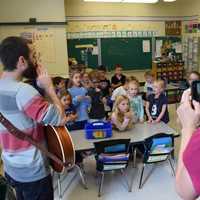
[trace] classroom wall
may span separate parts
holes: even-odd
[[[130,30],[130,28],[133,30],[148,30],[153,29],[158,32],[158,35],[164,35],[165,30],[165,26],[164,21],[167,19],[162,17],[168,17],[168,19],[172,18],[172,20],[178,17],[193,17],[200,14],[200,0],[178,0],[172,3],[165,3],[160,0],[160,2],[156,4],[147,4],[117,3],[99,3],[85,2],[82,0],[65,0],[65,10],[67,19],[71,19],[75,21],[69,21],[67,28],[67,32],[96,31],[102,30],[105,26],[110,25],[116,24],[117,30]],[[109,21],[101,20],[101,17],[107,17],[108,19],[112,17],[117,17],[121,18],[124,22],[117,20],[113,21]],[[131,19],[125,20],[124,17],[136,17],[136,19]],[[143,22],[140,18],[137,21],[137,17],[142,17],[144,18]],[[82,21],[75,20],[78,16]]]
[[[184,16],[185,15],[200,15],[200,1],[198,0],[186,0],[183,5]]]
[[[92,22],[88,21],[75,21],[73,22],[69,22],[67,26],[67,32],[79,32],[98,31],[123,31],[123,30],[127,31],[129,30],[136,31],[140,30],[141,31],[156,31],[156,32],[158,36],[162,36],[165,35],[165,23],[163,22],[155,22],[135,21],[137,22],[131,21],[96,21]]]
[[[65,17],[64,0],[33,0],[35,1],[29,0],[20,0],[16,1],[10,0],[1,0],[0,7],[0,22],[28,22],[29,18],[33,17],[37,18],[37,21],[48,22],[65,22]],[[54,57],[53,61],[49,62],[47,60],[43,61],[43,65],[47,66],[48,70],[51,75],[57,75],[68,76],[68,62],[66,36],[66,26],[61,26],[30,26],[0,26],[0,42],[4,38],[8,36],[15,35],[20,35],[21,32],[29,32],[33,31],[37,32],[37,29],[45,29],[53,34],[52,52]],[[42,47],[45,48],[45,43]],[[48,51],[48,48],[45,49]]]
[[[64,2],[64,0],[33,0],[19,0],[15,1],[11,0],[1,0],[0,3],[0,22],[21,22],[28,21],[30,17],[35,17],[40,21],[55,21],[53,22],[60,21],[64,21],[65,17]]]
[[[165,20],[183,20],[183,36],[191,36],[191,34],[184,34],[184,28],[185,24],[189,21],[198,21],[198,15],[200,15],[200,0],[178,0],[172,3],[165,3],[161,0],[156,4],[141,4],[119,3],[97,3],[85,2],[82,0],[65,0],[65,7],[67,19],[69,22],[67,26],[67,32],[79,32],[102,31],[121,31],[125,30],[142,31],[155,31],[157,36],[165,36]],[[199,36],[200,34],[194,34]]]
[[[65,5],[66,15],[69,16],[184,16],[185,14],[183,7],[184,2],[190,1],[188,0],[177,0],[176,2],[172,3],[165,3],[161,2],[156,4],[143,4],[121,3],[99,3],[83,2],[83,0],[65,0]]]

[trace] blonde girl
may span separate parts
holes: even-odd
[[[113,111],[111,115],[111,121],[114,127],[119,130],[122,131],[129,129],[133,126],[133,114],[130,107],[130,102],[128,97],[124,95],[119,95],[116,99],[114,104]]]
[[[144,107],[142,98],[139,94],[139,82],[137,80],[133,80],[129,82],[128,87],[128,96],[129,98],[132,111],[134,114],[135,119],[134,120],[135,122],[139,121],[140,122],[144,122]]]

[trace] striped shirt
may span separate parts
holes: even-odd
[[[59,125],[61,119],[59,113],[57,109],[54,105],[50,104],[31,86],[22,82],[18,82],[10,78],[0,79],[0,112],[12,123],[19,129],[33,138],[39,143],[45,145],[44,135],[43,128],[43,124]],[[15,180],[19,182],[30,182],[39,180],[45,177],[50,173],[48,161],[46,157],[34,146],[28,142],[21,140],[10,134],[6,128],[0,124],[0,144],[2,148],[2,158],[4,165],[4,171],[9,175]]]

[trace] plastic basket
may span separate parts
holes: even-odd
[[[86,139],[99,139],[112,137],[112,127],[111,123],[107,122],[97,121],[98,122],[87,123],[85,126],[85,135]]]

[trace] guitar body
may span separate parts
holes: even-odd
[[[50,164],[54,171],[55,171],[59,173],[65,172],[64,171],[65,168],[69,169],[73,167],[75,163],[75,152],[73,143],[70,135],[66,127],[64,126],[56,127],[48,125],[48,126],[45,127],[45,135],[47,143],[48,151],[56,156],[62,161],[70,164],[68,165],[70,166],[66,167],[58,163],[51,159],[50,160]]]

